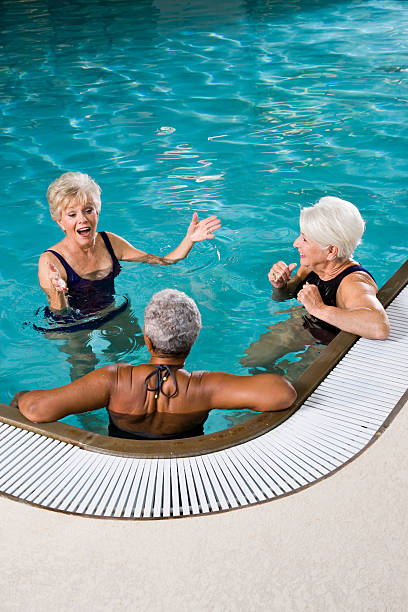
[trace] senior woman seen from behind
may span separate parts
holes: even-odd
[[[267,367],[288,352],[300,351],[316,341],[326,344],[341,330],[372,339],[382,340],[387,338],[390,332],[388,317],[376,296],[378,288],[370,272],[352,258],[355,249],[360,242],[365,228],[364,222],[356,206],[340,198],[327,196],[320,199],[314,206],[302,209],[300,216],[300,234],[292,244],[299,251],[300,267],[292,278],[292,273],[297,264],[280,261],[273,265],[268,275],[273,288],[272,299],[280,301],[296,297],[307,311],[300,319],[295,315],[289,322],[285,321],[270,327],[272,331],[265,334],[246,351],[247,355],[241,359],[241,364]],[[286,330],[289,342],[278,347],[270,334],[277,332],[278,327]]]
[[[203,425],[211,409],[248,409],[256,411],[276,411],[288,408],[297,397],[292,385],[276,374],[264,374],[256,376],[237,376],[221,372],[189,372],[184,369],[184,363],[199,333],[201,326],[201,317],[195,302],[185,294],[177,290],[167,289],[155,294],[146,308],[144,322],[144,339],[151,356],[149,363],[136,366],[121,364],[103,367],[59,389],[18,392],[10,405],[18,407],[24,416],[33,422],[47,422],[57,420],[70,414],[77,414],[106,407],[109,415],[109,432],[112,436],[134,439],[169,439],[195,436],[203,433]]]
[[[67,308],[73,309],[81,315],[98,312],[108,307],[113,303],[114,287],[114,279],[120,272],[119,261],[140,262],[165,265],[172,264],[186,257],[195,243],[214,238],[214,231],[222,227],[219,219],[215,215],[199,221],[195,212],[185,237],[181,243],[170,253],[162,257],[146,253],[136,248],[122,238],[110,232],[97,232],[98,217],[101,209],[100,188],[88,175],[78,172],[67,172],[54,181],[48,188],[47,195],[52,219],[57,222],[65,235],[62,240],[42,254],[39,261],[39,282],[48,299],[49,305],[52,311],[61,311]]]

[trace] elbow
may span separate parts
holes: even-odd
[[[371,339],[376,340],[385,340],[389,337],[390,333],[390,326],[389,322],[388,317],[386,317],[376,325],[375,328],[370,336],[367,336]]]
[[[23,407],[19,406],[20,413],[28,420],[32,422],[40,422],[39,418],[38,418],[35,404],[29,404]]]
[[[281,378],[281,382],[279,390],[275,388],[271,392],[262,410],[263,411],[280,411],[285,410],[291,407],[294,403],[297,398],[297,393],[295,389],[290,382],[286,381],[285,379]]]
[[[386,316],[381,326],[380,325],[379,333],[377,339],[381,340],[385,340],[389,337],[390,333],[390,324],[387,316]]]
[[[291,407],[297,398],[297,393],[295,389],[291,383],[285,380],[286,387],[282,395],[281,404],[282,402],[282,407],[279,408],[279,410],[283,410]]]
[[[389,337],[390,331],[390,327],[388,326],[389,327],[385,327],[377,332],[374,338],[374,339],[379,340],[385,340]]]
[[[46,418],[45,419],[37,400],[24,396],[19,402],[19,409],[21,414],[27,419],[32,422],[37,423],[46,422],[50,420]]]

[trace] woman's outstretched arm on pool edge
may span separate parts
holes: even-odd
[[[67,385],[55,389],[30,391],[16,394],[11,403],[12,406],[16,406],[27,419],[34,422],[50,422],[58,420],[70,414],[76,414],[103,408],[109,404],[110,395],[116,382],[116,366],[107,366],[94,371]]]
[[[278,411],[287,409],[293,404],[297,396],[295,389],[289,382],[279,375],[268,373],[250,376],[240,376],[219,372],[206,372],[202,378],[202,385],[209,397],[210,408],[227,409],[248,409],[256,411]]]

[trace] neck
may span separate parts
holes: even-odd
[[[95,250],[97,234],[96,233],[91,242],[87,244],[83,245],[79,244],[74,240],[67,237],[65,238],[69,251],[78,252],[78,249],[86,255],[93,255],[94,250]]]
[[[349,259],[342,260],[336,259],[335,260],[326,262],[315,266],[313,271],[324,281],[330,280],[334,278],[339,274],[345,269],[355,263]]]
[[[148,363],[152,365],[171,365],[181,367],[183,367],[186,359],[186,355],[168,355],[162,354],[152,353],[150,359]]]

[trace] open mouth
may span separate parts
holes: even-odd
[[[87,237],[91,232],[91,228],[87,227],[87,228],[78,229],[77,232],[80,236]]]

